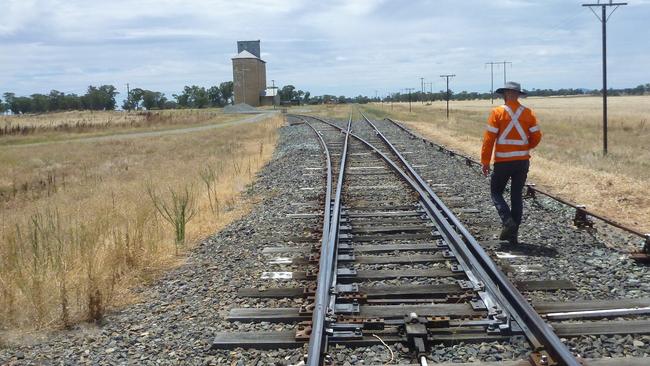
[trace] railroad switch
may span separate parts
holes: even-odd
[[[575,226],[579,228],[593,228],[594,223],[593,222],[588,216],[586,211],[585,210],[586,206],[582,205],[577,205],[576,208],[575,216],[573,221]]]
[[[362,326],[356,324],[334,323],[335,324],[330,324],[326,330],[327,335],[328,333],[330,341],[353,340],[359,340],[363,339],[363,335]]]
[[[454,258],[457,256],[450,250],[444,250],[442,253],[443,258],[448,259]]]
[[[417,313],[412,313],[404,317],[404,329],[407,339],[410,348],[416,350],[418,359],[419,357],[427,355],[428,335],[427,325],[428,321],[426,317],[418,317]]]
[[[474,298],[476,299],[470,300],[470,304],[473,310],[478,311],[488,310],[484,302],[479,298]]]
[[[349,303],[339,303],[335,304],[335,308],[334,310],[335,314],[352,315],[356,315],[360,314],[360,306],[358,301],[354,300],[353,302]]]
[[[529,359],[530,362],[532,366],[556,366],[559,364],[545,351],[540,351],[538,352],[534,352],[530,354]]]
[[[428,317],[426,318],[427,322],[427,327],[430,328],[449,328],[450,324],[450,317],[444,316],[436,316],[432,317]]]
[[[338,261],[341,262],[355,262],[356,260],[355,255],[353,254],[339,254],[337,258]]]
[[[475,294],[471,292],[464,292],[466,293],[452,295],[448,295],[443,298],[443,302],[445,303],[452,304],[462,303],[467,302],[474,298]]]
[[[450,267],[451,272],[454,273],[463,273],[464,271],[462,267],[460,265],[456,264],[452,264]]]
[[[352,268],[343,267],[337,269],[337,276],[340,278],[352,278],[357,276],[357,272],[356,270]]]
[[[373,330],[383,330],[385,327],[385,320],[382,318],[368,318],[353,316],[339,315],[336,319],[336,323],[344,323],[357,324],[362,325],[362,329]]]
[[[336,293],[340,294],[349,293],[357,293],[359,292],[359,288],[358,284],[337,284],[336,287]]]
[[[353,302],[362,303],[366,303],[367,301],[367,294],[361,293],[347,293],[343,294],[339,294],[337,297],[337,301],[339,301],[345,303]]]

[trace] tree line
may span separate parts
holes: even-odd
[[[47,94],[33,94],[29,96],[18,96],[7,91],[0,100],[0,113],[10,110],[14,113],[36,113],[78,110],[114,110],[117,106],[116,97],[119,93],[113,85],[103,85],[98,87],[90,85],[84,95],[68,94],[55,90]],[[172,99],[168,99],[164,93],[140,88],[130,90],[121,107],[126,110],[144,109],[148,110],[163,109],[222,107],[233,102],[234,87],[232,80],[207,88],[194,85],[184,87],[181,93],[172,95]],[[278,89],[278,94],[282,103],[305,104],[356,103],[381,102],[436,101],[450,99],[459,100],[489,99],[493,96],[489,92],[485,93],[463,91],[456,93],[450,90],[448,95],[446,91],[433,92],[395,93],[382,98],[359,95],[355,97],[330,95],[312,96],[310,92],[298,89],[293,85],[286,85]],[[600,89],[591,89],[561,88],[563,89],[533,89],[526,92],[532,96],[602,95]],[[650,82],[633,88],[608,89],[609,95],[614,96],[650,94]]]
[[[398,102],[419,101],[435,101],[446,100],[447,96],[447,92],[442,90],[438,92],[427,92],[423,93],[419,91],[411,93],[394,93],[383,98],[370,98],[370,101]],[[602,95],[602,89],[565,88],[559,89],[539,89],[525,90],[529,96],[559,96],[582,95],[591,95],[595,96]],[[608,94],[612,96],[641,95],[650,94],[650,83],[639,85],[633,88],[608,89]],[[450,89],[449,94],[449,98],[455,100],[491,99],[492,95],[489,91],[484,93],[463,91],[456,93]]]
[[[100,86],[89,86],[84,96],[72,93],[68,94],[53,89],[49,94],[33,94],[29,96],[17,96],[11,92],[4,93],[0,99],[0,113],[7,111],[17,114],[26,113],[37,113],[80,110],[114,110],[117,106],[116,96],[120,94],[113,85],[104,85]],[[172,99],[168,99],[164,93],[140,88],[129,90],[128,94],[121,107],[126,110],[144,109],[148,110],[161,109],[222,107],[233,101],[233,84],[230,80],[207,88],[194,85],[185,87],[181,93],[172,95]]]

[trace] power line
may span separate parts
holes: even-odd
[[[606,26],[607,22],[613,13],[621,6],[627,5],[627,3],[615,3],[611,0],[602,2],[598,0],[598,3],[592,3],[582,4],[583,7],[588,7],[601,22],[602,26],[602,64],[603,86],[603,155],[607,155],[608,151],[607,142],[607,126],[608,122],[607,101],[608,92],[607,89],[607,46],[606,37],[607,31]],[[601,7],[601,12],[600,17],[594,9],[596,7]],[[613,7],[612,11],[607,15],[607,7]]]
[[[507,80],[507,72],[506,68],[507,64],[513,65],[512,64],[512,62],[504,61],[500,62],[487,62],[486,65],[490,65],[491,69],[491,101],[493,104],[494,94],[494,85],[493,87],[494,79],[494,65],[503,65],[503,73],[504,85],[506,84]]]
[[[444,75],[440,75],[441,78],[446,78],[446,87],[447,85],[446,94],[446,114],[448,120],[449,118],[449,106],[450,94],[449,83],[449,79],[454,77],[457,75],[453,74],[446,74]]]

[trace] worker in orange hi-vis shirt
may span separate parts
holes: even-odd
[[[520,84],[513,82],[507,82],[503,88],[497,89],[496,93],[503,96],[505,104],[492,110],[484,136],[481,154],[482,171],[486,177],[490,172],[490,163],[494,149],[494,170],[491,177],[491,196],[503,225],[499,240],[508,240],[511,244],[518,244],[518,231],[522,220],[523,208],[523,202],[522,195],[529,168],[530,150],[538,145],[542,136],[537,120],[533,112],[519,103],[519,97],[527,94],[521,91]],[[503,196],[506,186],[509,180],[511,181],[511,208],[506,202]]]

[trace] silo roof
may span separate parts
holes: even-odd
[[[244,50],[238,54],[234,57],[231,59],[257,59],[261,61],[262,61],[260,58],[254,55],[248,51]]]

